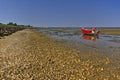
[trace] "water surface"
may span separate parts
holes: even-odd
[[[120,58],[119,60],[120,54],[120,36],[110,35],[104,35],[100,34],[99,36],[90,36],[81,34],[81,33],[80,29],[74,28],[50,28],[46,29],[48,28],[44,28],[42,29],[38,29],[38,31],[43,33],[49,36],[50,37],[61,40],[66,40],[69,42],[65,44],[69,44],[69,46],[76,46],[78,50],[81,50],[79,51],[86,53],[84,54],[92,55],[96,54],[100,56],[104,56],[108,57],[120,65]]]

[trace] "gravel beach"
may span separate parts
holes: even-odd
[[[26,30],[19,31],[9,36],[6,36],[1,39],[0,40],[0,80],[120,80],[120,65],[112,66],[112,64],[108,57],[104,57],[97,56],[91,56],[83,55],[83,51],[82,53],[76,49],[72,47],[68,46],[63,46],[65,45],[56,40],[49,38],[45,35],[34,30],[30,29],[24,29]]]

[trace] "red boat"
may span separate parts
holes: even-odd
[[[98,35],[100,31],[99,31],[95,28],[90,29],[86,29],[82,28],[81,30],[83,34],[94,35]]]

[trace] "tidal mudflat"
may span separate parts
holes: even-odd
[[[117,65],[108,55],[110,55],[104,51],[101,46],[94,46],[92,42],[89,42],[87,39],[84,43],[84,40],[80,34],[81,34],[78,29],[74,29],[76,31],[73,31],[73,29],[60,29],[62,30],[57,31],[54,29],[42,29],[38,30],[24,29],[26,30],[19,31],[9,36],[5,36],[4,38],[0,39],[0,79],[3,80],[24,80],[22,79],[29,80],[120,80],[120,60],[117,61]],[[108,46],[111,48],[114,48],[114,46]],[[85,43],[89,43],[92,45],[87,44]],[[110,49],[106,47],[105,47],[106,49]],[[119,45],[117,45],[118,47],[119,49]],[[111,41],[109,42],[111,42],[115,42]],[[78,39],[79,36],[79,41]]]
[[[120,57],[119,59],[120,55],[120,31],[119,27],[118,29],[111,28],[113,29],[106,28],[108,29],[103,28],[99,28],[100,32],[100,35],[96,36],[82,35],[80,29],[81,28],[52,28],[48,29],[46,28],[42,28],[44,29],[40,29],[39,31],[45,33],[43,34],[47,34],[48,36],[58,40],[64,41],[64,44],[72,47],[75,48],[81,52],[80,55],[84,54],[83,55],[85,56],[86,54],[89,59],[91,58],[95,58],[93,57],[97,56],[101,57],[105,59],[105,58],[109,60],[111,64],[111,66],[114,66],[115,68],[116,64],[119,68],[120,66]],[[118,71],[120,72],[120,68]]]

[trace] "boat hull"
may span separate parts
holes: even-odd
[[[99,31],[95,31],[93,34],[92,30],[88,29],[84,29],[82,28],[81,30],[83,34],[90,35],[98,35],[99,33]]]

